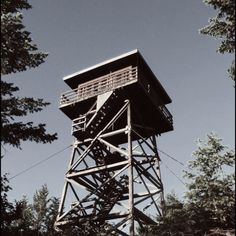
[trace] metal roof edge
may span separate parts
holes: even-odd
[[[135,49],[131,51],[120,55],[110,59],[106,60],[102,62],[89,67],[79,71],[63,77],[63,79],[64,81],[71,78],[84,73],[97,68],[104,65],[108,64],[112,62],[126,57],[139,52],[139,50],[137,49]]]

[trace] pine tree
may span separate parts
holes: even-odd
[[[197,227],[205,227],[205,230],[209,230],[210,228],[219,227],[223,229],[229,229],[234,228],[235,224],[234,220],[235,214],[234,210],[235,208],[235,191],[234,184],[235,186],[234,174],[230,168],[234,167],[235,157],[235,153],[222,144],[222,140],[213,134],[209,134],[206,142],[199,140],[199,147],[192,155],[196,158],[189,162],[188,169],[185,173],[185,177],[189,180],[188,189],[186,196],[190,210],[193,214],[194,219],[199,226]]]
[[[38,66],[45,61],[47,54],[39,52],[37,46],[32,41],[30,36],[30,32],[26,31],[22,21],[23,21],[23,16],[20,11],[24,9],[28,10],[32,6],[25,0],[2,0],[1,3],[1,66],[1,74],[5,75],[22,71]]]
[[[54,227],[54,223],[55,223],[58,212],[58,210],[60,202],[59,198],[53,197],[51,197],[49,203],[46,218],[45,224],[47,229],[46,230],[48,236],[59,235],[60,235],[59,233],[55,231]]]
[[[167,195],[163,219],[158,219],[159,224],[156,226],[148,227],[142,231],[139,229],[139,235],[142,236],[161,235],[165,236],[173,235],[177,236],[182,235],[191,235],[195,236],[202,235],[223,235],[228,236],[235,235],[234,231],[235,223],[235,181],[233,169],[235,161],[235,153],[222,144],[222,140],[213,134],[209,134],[206,141],[199,140],[198,147],[196,151],[193,154],[194,159],[188,163],[188,168],[185,172],[185,177],[188,181],[186,194],[184,201],[180,201],[174,194]]]
[[[48,197],[48,193],[49,195],[48,189],[46,185],[44,185],[38,190],[37,190],[33,197],[32,209],[33,215],[33,228],[37,231],[42,232],[46,232],[47,226],[46,227],[46,222],[48,210],[48,205],[50,200]]]
[[[204,0],[204,1],[207,5],[211,6],[216,10],[218,11],[217,15],[209,20],[209,25],[205,26],[204,28],[200,29],[200,33],[211,36],[222,41],[217,51],[220,53],[234,53],[235,51],[235,0]],[[235,61],[233,61],[229,70],[228,70],[230,78],[234,79],[235,81]]]
[[[9,235],[14,233],[16,228],[11,226],[15,224],[16,220],[17,221],[22,217],[22,213],[23,207],[21,201],[17,201],[14,203],[9,202],[7,196],[8,193],[11,189],[10,185],[9,187],[9,182],[7,178],[7,177],[6,173],[5,175],[1,176],[1,218],[0,223],[1,231],[3,234],[4,235]]]
[[[2,0],[1,5],[1,75],[6,75],[27,70],[38,66],[43,63],[48,54],[39,52],[37,46],[33,43],[29,32],[25,30],[25,26],[23,24],[23,16],[20,11],[24,9],[30,9],[31,5],[25,0]],[[58,138],[56,134],[46,134],[45,124],[41,124],[35,125],[31,122],[24,123],[21,121],[14,121],[17,119],[28,114],[41,111],[46,106],[50,104],[42,100],[44,99],[38,99],[23,97],[21,98],[15,95],[19,88],[8,82],[1,80],[1,140],[2,144],[8,144],[18,148],[21,146],[21,141],[26,141],[26,140],[45,143],[53,141]]]

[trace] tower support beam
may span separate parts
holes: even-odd
[[[57,219],[55,225],[57,229],[62,230],[68,227],[78,230],[80,236],[95,235],[99,232],[103,232],[107,235],[125,235],[134,236],[136,227],[144,228],[148,225],[157,223],[145,212],[151,205],[155,206],[152,210],[154,215],[162,216],[162,209],[160,199],[162,199],[163,186],[161,181],[160,170],[160,159],[157,148],[155,135],[148,138],[144,138],[133,128],[132,117],[132,111],[134,110],[130,101],[126,100],[121,108],[114,114],[110,121],[94,138],[86,139],[85,142],[76,142],[73,147],[72,154],[65,180],[65,186],[63,191]],[[120,127],[115,130],[116,125],[120,118],[126,116],[126,121],[123,128]],[[126,142],[122,144],[116,144],[116,137],[120,135],[126,136]],[[144,127],[142,132],[145,132]]]
[[[127,116],[128,142],[128,152],[129,170],[129,208],[130,214],[129,212],[130,218],[130,236],[134,236],[134,198],[134,194],[133,175],[133,167],[132,148],[132,136],[131,138],[132,132],[131,113],[131,105],[129,100],[127,110]]]

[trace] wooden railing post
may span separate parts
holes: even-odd
[[[84,99],[95,96],[106,91],[110,91],[115,89],[119,86],[126,85],[124,84],[133,80],[137,79],[137,67],[133,68],[130,65],[129,67],[119,70],[98,78],[84,83],[80,85],[75,89],[71,91],[63,93],[61,97],[60,104],[60,106],[67,105],[69,105],[73,103],[78,102]]]

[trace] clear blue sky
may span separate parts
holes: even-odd
[[[234,93],[233,82],[227,78],[227,70],[232,59],[231,55],[222,55],[215,53],[219,42],[213,38],[198,34],[198,29],[207,24],[208,18],[217,14],[214,10],[203,4],[201,0],[128,0],[53,0],[31,1],[33,9],[24,12],[24,23],[41,51],[50,52],[46,62],[39,67],[28,71],[7,76],[2,78],[13,81],[21,89],[19,95],[23,96],[43,98],[52,103],[42,112],[28,116],[26,120],[47,123],[48,131],[58,133],[58,140],[51,144],[44,145],[27,142],[22,145],[22,150],[6,146],[6,151],[2,150],[5,155],[2,161],[2,172],[10,172],[10,177],[71,144],[74,138],[70,135],[71,122],[58,108],[60,93],[70,90],[63,81],[62,77],[137,48],[139,49],[149,65],[171,97],[174,102],[168,107],[174,117],[174,131],[162,135],[159,139],[159,148],[185,164],[192,158],[191,154],[196,148],[196,139],[205,138],[207,133],[213,131],[223,138],[225,144],[233,148],[234,141]],[[24,174],[17,177],[9,183],[14,188],[9,194],[10,199],[19,199],[26,194],[30,200],[35,191],[40,188],[42,184],[47,183],[51,195],[60,197],[64,181],[64,175],[67,168],[71,150],[68,149],[62,153]],[[184,187],[178,179],[170,173],[165,164],[181,178],[183,169],[180,165],[161,154],[162,162],[162,174],[165,192],[175,191],[180,197],[184,193]]]

